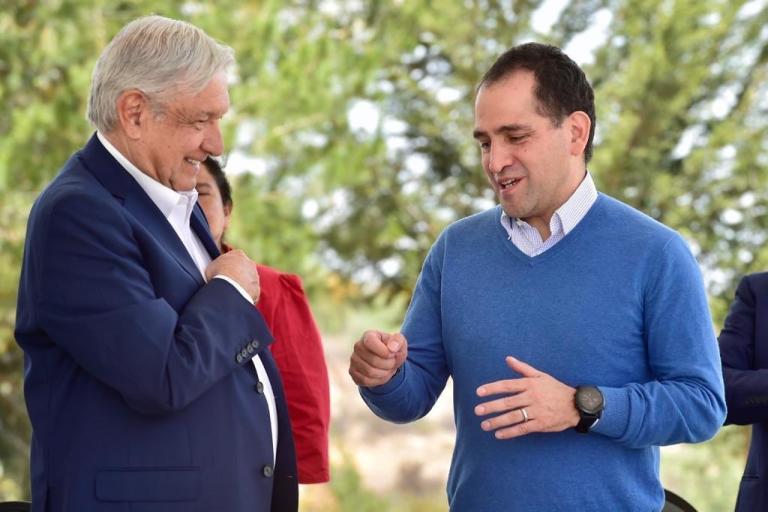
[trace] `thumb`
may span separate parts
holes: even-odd
[[[511,356],[507,356],[505,360],[510,369],[518,373],[524,377],[538,377],[543,373],[538,370],[532,366],[521,361]]]
[[[396,333],[392,335],[392,340],[390,343],[398,345],[398,350],[393,352],[398,368],[407,358],[408,351],[407,344],[407,339],[400,333]],[[393,346],[389,348],[392,350]]]
[[[394,334],[387,335],[387,339],[385,339],[386,344],[391,353],[395,354],[403,350],[406,345],[406,341],[402,334],[398,333],[392,333]]]

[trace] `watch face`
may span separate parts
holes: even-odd
[[[589,414],[595,414],[601,411],[603,407],[603,395],[596,387],[590,386],[585,386],[583,387],[579,387],[577,391],[576,398],[577,405],[579,409]]]

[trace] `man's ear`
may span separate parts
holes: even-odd
[[[568,122],[570,138],[570,155],[577,156],[583,155],[589,138],[591,123],[589,116],[584,111],[575,111],[568,116]]]
[[[142,123],[145,122],[149,107],[146,97],[142,92],[136,89],[129,89],[120,94],[116,103],[118,119],[118,124],[122,129],[128,138],[135,140],[140,138]]]

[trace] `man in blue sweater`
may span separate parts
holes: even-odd
[[[457,437],[447,488],[451,511],[649,511],[663,508],[664,494],[659,479],[659,445],[703,441],[715,435],[725,416],[722,376],[717,348],[699,268],[685,242],[677,233],[626,205],[598,192],[585,166],[591,157],[595,122],[593,91],[582,70],[557,48],[533,43],[512,48],[499,58],[481,80],[476,98],[474,136],[481,150],[483,169],[501,205],[452,224],[441,234],[426,259],[400,334],[367,331],[355,345],[349,372],[369,407],[380,417],[396,422],[409,422],[425,416],[452,376]]]

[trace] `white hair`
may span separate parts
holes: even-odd
[[[234,52],[232,48],[216,41],[199,28],[186,22],[153,15],[132,20],[114,37],[101,54],[94,69],[88,103],[87,118],[98,130],[107,133],[115,129],[118,119],[116,102],[125,90],[137,89],[143,92],[153,104],[162,104],[175,93],[183,91],[195,94],[203,90],[216,73],[223,71],[234,63]]]

